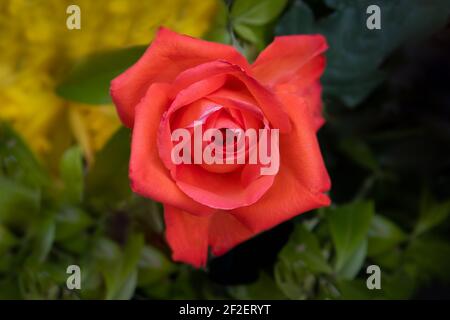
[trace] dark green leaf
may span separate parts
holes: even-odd
[[[293,264],[281,259],[276,263],[274,273],[275,271],[275,278],[277,285],[286,296],[291,299],[302,300],[312,296],[317,279],[315,275],[308,269],[305,264],[299,261]]]
[[[369,231],[369,246],[368,255],[373,256],[381,254],[391,250],[396,246],[401,243],[407,239],[407,235],[396,225],[388,219],[380,215],[375,215],[372,220],[372,222]]]
[[[450,213],[450,201],[446,201],[441,203],[437,203],[427,192],[422,197],[419,219],[418,220],[414,232],[415,235],[419,235],[437,226],[447,219]]]
[[[435,277],[446,281],[450,281],[450,242],[444,240],[439,238],[431,237],[422,237],[418,238],[415,238],[412,242],[406,253],[406,259],[411,262],[414,267],[418,269],[417,272],[418,277],[428,280]]]
[[[379,167],[374,155],[372,151],[367,144],[363,141],[359,139],[355,138],[348,138],[340,141],[339,148],[346,154],[354,161],[360,165],[365,168],[373,171],[377,171]]]
[[[231,13],[230,14],[233,25],[243,24],[254,25],[263,25],[275,19],[283,10],[287,3],[287,0],[235,0],[231,9]]]
[[[62,240],[75,241],[69,238],[79,235],[88,227],[92,225],[93,221],[91,217],[85,212],[79,208],[73,207],[64,207],[59,210],[56,216],[56,233],[55,237],[56,241],[64,241]],[[80,241],[79,237],[76,241]]]
[[[368,6],[374,4],[372,0],[348,1],[335,1],[329,0],[328,4],[338,10],[334,13],[317,22],[312,29],[301,22],[295,23],[295,19],[299,16],[308,15],[304,5],[294,5],[280,23],[278,30],[283,34],[319,33],[325,35],[330,47],[327,54],[327,66],[323,81],[325,95],[337,97],[350,107],[354,107],[369,95],[384,79],[384,75],[379,69],[384,60],[397,48],[411,39],[417,39],[445,26],[450,10],[450,2],[443,0],[431,1],[413,0],[400,0],[396,1],[380,0],[375,3],[381,7],[381,30],[369,30],[366,26],[366,19],[370,16],[365,12]],[[298,11],[295,15],[292,11]]]
[[[48,176],[24,142],[7,124],[0,123],[0,176],[5,176],[20,183],[34,188],[42,186],[48,183]]]
[[[277,286],[274,280],[270,276],[265,273],[261,273],[257,281],[251,284],[247,285],[242,285],[229,287],[228,290],[233,297],[233,298],[243,300],[271,300],[286,299],[286,297],[280,290]]]
[[[222,43],[227,44],[231,44],[231,39],[228,28],[228,8],[223,0],[218,0],[218,9],[215,17],[213,20],[213,25],[209,29],[204,38],[205,40]]]
[[[340,293],[340,299],[347,300],[363,300],[378,299],[382,298],[382,293],[377,290],[368,290],[365,280],[356,279],[354,280],[340,280],[337,282],[337,286]]]
[[[111,138],[98,154],[94,164],[87,173],[86,182],[86,192],[90,202],[99,207],[110,207],[131,196],[131,190],[129,185],[128,172],[128,167],[130,152],[130,131],[125,128],[120,128]]]
[[[308,5],[304,3],[305,2],[300,0],[298,1],[294,1],[287,11],[282,17],[276,27],[276,33],[281,35],[304,34],[309,34],[314,32],[315,25],[314,14]]]
[[[364,263],[367,253],[367,239],[366,239],[360,243],[353,253],[346,261],[343,265],[338,272],[338,277],[343,279],[347,279],[349,280],[354,279],[361,269]]]
[[[262,50],[265,46],[265,41],[267,29],[265,26],[256,26],[244,24],[237,24],[234,28],[235,32],[243,39],[255,45],[258,49],[258,50]]]
[[[17,244],[18,240],[17,239],[6,227],[1,224],[0,225],[0,254],[2,257],[4,253],[16,244]]]
[[[97,245],[96,254],[99,260],[99,268],[104,277],[106,285],[106,299],[129,299],[131,298],[137,284],[137,268],[144,242],[142,235],[138,234],[133,234],[128,240],[126,245],[123,250],[115,243],[107,239],[101,239]]]
[[[83,172],[82,155],[81,151],[79,147],[72,147],[65,152],[62,157],[60,164],[60,174],[64,184],[64,196],[69,203],[76,204],[81,203],[83,195],[83,185],[84,181]]]
[[[123,72],[132,65],[142,56],[145,51],[146,47],[142,46],[137,46],[118,50],[96,53],[85,58],[78,62],[61,84],[57,87],[56,92],[62,97],[68,100],[90,104],[103,104],[110,103],[111,99],[109,93],[109,89],[111,80]]]
[[[138,281],[139,286],[144,286],[152,284],[164,277],[174,270],[174,266],[161,252],[154,248],[150,246],[145,246],[142,250],[141,257],[139,262],[139,266]]]
[[[302,224],[297,224],[295,229],[291,236],[287,245],[282,250],[279,255],[279,259],[284,260],[286,263],[294,265],[303,264],[313,273],[331,273],[332,269],[328,264],[321,250],[317,237]]]
[[[25,223],[33,218],[35,214],[39,211],[40,205],[41,193],[39,189],[27,187],[21,185],[15,182],[0,176],[0,223],[3,222],[17,224]]]
[[[43,263],[47,257],[52,247],[55,235],[55,222],[53,216],[49,215],[48,217],[42,218],[40,222],[32,227],[34,228],[31,234],[30,243],[32,255],[28,257],[28,262],[29,266],[34,266]]]
[[[355,202],[350,204],[328,209],[326,215],[336,251],[336,263],[335,268],[338,273],[343,272],[345,273],[345,268],[356,255],[360,254],[362,245],[367,239],[368,232],[374,213],[374,207],[372,202]]]

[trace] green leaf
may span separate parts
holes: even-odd
[[[354,4],[357,1],[353,0],[324,0],[325,4],[331,8],[339,9],[340,8],[344,8],[347,6]]]
[[[304,1],[299,0],[293,2],[289,7],[285,14],[282,17],[276,27],[276,34],[284,35],[301,34],[307,34],[314,33],[315,23],[314,14],[308,5],[304,3]]]
[[[348,275],[347,270],[349,264],[356,258],[361,261],[361,255],[365,255],[363,243],[367,241],[368,232],[374,213],[374,205],[370,202],[356,202],[334,208],[330,208],[326,210],[328,223],[333,242],[336,250],[336,260],[335,269],[345,277]],[[356,273],[353,266],[351,274]]]
[[[361,269],[364,263],[367,253],[367,249],[368,245],[366,240],[362,241],[357,248],[353,253],[346,261],[338,273],[338,277],[342,279],[346,279],[350,280],[355,278]]]
[[[407,236],[398,226],[388,219],[380,215],[374,215],[369,231],[369,245],[368,256],[374,256],[379,255],[387,252],[391,250],[401,243],[407,240]]]
[[[385,298],[398,300],[401,299],[410,299],[413,295],[416,289],[416,279],[407,271],[402,268],[391,274],[383,272],[382,275],[382,280],[381,289],[383,294]]]
[[[111,102],[109,90],[111,80],[123,72],[137,61],[142,56],[146,49],[144,46],[137,46],[128,48],[98,53],[88,56],[77,63],[69,73],[67,77],[60,83],[56,89],[57,94],[68,100],[89,104],[105,104]]]
[[[144,243],[144,239],[142,235],[138,234],[131,235],[122,251],[117,244],[107,239],[100,239],[97,245],[96,254],[99,260],[99,269],[104,277],[106,285],[106,299],[130,299],[134,292],[137,282],[137,269]]]
[[[382,298],[382,293],[377,290],[368,290],[365,280],[356,279],[354,280],[337,280],[337,286],[340,293],[340,299],[345,300],[365,300],[378,299]]]
[[[142,250],[141,257],[138,266],[139,266],[138,281],[138,286],[145,286],[153,284],[169,274],[174,271],[174,266],[161,252],[154,248],[150,246],[145,246]]]
[[[339,146],[342,151],[351,159],[356,163],[365,168],[372,171],[378,171],[379,167],[378,163],[375,158],[375,156],[372,151],[369,147],[363,140],[356,138],[348,138],[340,141]]]
[[[241,300],[279,300],[286,299],[286,297],[280,290],[277,286],[274,280],[270,276],[263,272],[261,272],[257,281],[248,285],[244,285],[232,286],[228,287],[228,291],[233,298]]]
[[[0,122],[0,166],[3,170],[0,170],[0,177],[4,176],[28,187],[37,188],[46,185],[49,179],[48,175],[37,161],[33,154],[21,138],[6,124]]]
[[[297,224],[288,242],[279,254],[279,259],[284,260],[286,263],[294,265],[303,264],[313,273],[332,273],[332,269],[328,264],[321,250],[317,237],[302,224]]]
[[[243,24],[254,25],[263,25],[273,20],[282,12],[286,5],[288,1],[286,0],[235,0],[231,9],[231,13],[230,14],[233,25]]]
[[[447,219],[450,213],[450,200],[441,203],[437,203],[434,199],[432,199],[430,194],[425,193],[422,197],[420,212],[418,221],[417,221],[414,233],[416,236],[426,232],[433,228],[437,226]]]
[[[31,246],[30,252],[32,252],[27,261],[27,265],[31,266],[35,266],[40,264],[44,262],[50,252],[51,248],[52,248],[55,235],[55,222],[53,216],[49,215],[41,220],[40,222],[32,227],[34,227],[29,241]]]
[[[314,293],[314,289],[316,285],[317,278],[305,265],[298,261],[294,264],[282,259],[276,263],[274,271],[275,278],[277,285],[280,289],[288,298],[302,300],[311,297]]]
[[[203,38],[208,41],[217,42],[227,44],[231,44],[231,39],[228,28],[228,8],[223,0],[217,0],[218,6],[217,12],[215,18],[213,19],[213,23],[206,34]]]
[[[275,279],[278,286],[283,293],[288,297],[292,299],[305,299],[313,296],[315,287],[319,276],[325,274],[331,274],[333,271],[329,265],[321,249],[320,244],[316,236],[308,229],[304,223],[297,224],[289,240],[280,253],[275,268]]]
[[[131,196],[131,190],[129,185],[128,172],[128,167],[130,152],[130,131],[125,128],[120,128],[110,139],[98,154],[94,164],[90,169],[86,177],[86,194],[89,198],[89,202],[93,203],[94,206],[103,208],[105,207],[110,208],[113,204],[117,204]]]
[[[39,189],[27,187],[19,184],[9,179],[0,176],[0,223],[10,223],[16,225],[21,225],[31,220],[39,210],[40,207],[41,193]]]
[[[80,147],[72,147],[64,153],[60,162],[60,174],[64,184],[64,196],[69,203],[74,204],[82,203],[84,178],[83,174],[82,153]]]
[[[12,247],[17,244],[18,241],[14,234],[9,231],[6,227],[1,224],[0,225],[0,255],[2,255],[8,250]]]
[[[2,288],[2,290],[0,290],[0,300],[19,300],[23,299],[23,296],[21,295],[19,286],[18,282],[16,278],[8,277],[10,278],[4,278],[0,279],[0,288]]]
[[[235,32],[243,39],[248,41],[256,46],[258,50],[262,50],[265,46],[265,41],[267,30],[268,29],[264,26],[256,26],[244,24],[237,24],[234,28]]]
[[[75,240],[72,237],[79,235],[87,228],[93,224],[93,221],[89,214],[88,214],[79,208],[73,207],[64,207],[59,210],[55,218],[56,224],[56,232],[55,237],[56,241],[60,242],[66,240],[71,241]]]
[[[417,276],[425,280],[429,280],[437,277],[438,278],[450,282],[450,241],[435,237],[425,236],[424,237],[416,238],[412,241],[405,254],[407,260],[417,269]]]

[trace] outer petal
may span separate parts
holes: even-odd
[[[172,260],[188,263],[196,267],[200,267],[205,265],[207,260],[208,246],[208,230],[210,221],[210,217],[206,216],[199,216],[193,215],[184,211],[168,205],[164,205],[164,215],[166,227],[166,238],[172,250]]]
[[[298,81],[304,78],[309,78],[309,74],[314,74],[318,78],[323,71],[324,67],[324,60],[320,56],[327,48],[326,39],[320,35],[296,35],[294,36],[286,36],[276,37],[274,41],[261,53],[252,65],[252,71],[254,76],[261,82],[267,85],[273,86],[289,82],[294,79]]]
[[[211,216],[211,221],[209,229],[209,243],[212,249],[212,253],[217,256],[222,255],[237,245],[247,240],[256,234],[232,215],[226,212],[219,212]]]
[[[158,124],[161,120],[163,114],[166,110],[169,102],[167,96],[169,89],[169,85],[156,83],[152,85],[140,103],[136,106],[136,121],[133,129],[133,133],[129,173],[132,188],[134,192],[161,202],[176,206],[198,214],[209,214],[215,210],[204,206],[194,201],[181,191],[171,177],[169,172],[162,162],[159,156],[157,146],[157,138]]]
[[[326,122],[322,115],[322,110],[323,105],[321,95],[322,97],[322,87],[320,83],[316,82],[308,88],[303,90],[302,96],[307,103],[312,115],[315,129],[318,130]]]
[[[277,90],[279,94],[286,93],[292,93],[297,95],[303,98],[307,104],[309,108],[313,118],[314,126],[317,131],[325,122],[325,121],[322,115],[322,105],[323,107],[322,98],[322,87],[319,81],[314,82],[306,86],[300,86],[293,84],[286,84],[277,86]]]
[[[199,217],[171,206],[165,205],[164,212],[166,227],[166,237],[169,244],[172,249],[172,260],[188,263],[196,267],[200,267],[206,264],[208,253],[208,247],[211,246],[213,255],[219,255],[223,254],[238,244],[252,237],[255,234],[233,216],[224,212],[219,212],[207,217]]]
[[[183,35],[180,35],[165,28],[161,28],[152,43],[139,61],[112,81],[110,91],[120,117],[124,125],[131,128],[134,122],[134,109],[151,84],[157,82],[171,82],[181,72],[194,66],[210,61],[222,59],[238,65],[245,69],[248,69],[248,64],[245,58],[236,50],[231,46],[209,42]]]
[[[287,111],[291,118],[293,128],[291,133],[286,135],[280,135],[280,169],[272,186],[258,202],[250,206],[231,210],[236,217],[255,232],[259,232],[270,228],[301,213],[330,204],[330,199],[323,193],[328,191],[331,185],[328,174],[324,165],[316,136],[314,123],[310,112],[305,102],[297,96],[292,94],[284,94],[279,96],[284,103]]]

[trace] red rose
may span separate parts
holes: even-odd
[[[151,45],[139,61],[111,82],[111,93],[122,122],[133,131],[129,174],[133,191],[143,196],[151,198],[164,204],[167,240],[173,251],[173,259],[191,264],[198,267],[206,264],[209,246],[214,255],[220,255],[253,236],[303,212],[327,205],[331,202],[325,193],[331,186],[315,134],[324,121],[321,115],[321,88],[319,80],[325,65],[323,54],[327,47],[324,37],[315,35],[277,37],[259,56],[251,66],[242,55],[231,46],[194,39],[162,28]],[[263,164],[233,164],[177,163],[173,161],[174,130],[185,129],[192,133],[195,129],[279,129],[279,140],[275,150],[272,144],[271,154],[279,153],[279,165],[273,174],[262,174]],[[204,141],[199,146],[204,153],[206,145]],[[189,161],[192,156],[182,152]],[[267,145],[274,138],[265,140]],[[247,153],[244,160],[250,160]]]

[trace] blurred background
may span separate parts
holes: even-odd
[[[127,0],[3,0],[0,7],[0,299],[446,299],[450,298],[450,3],[446,0],[233,0]],[[333,203],[331,207],[306,213],[250,240],[221,257],[211,257],[206,269],[196,270],[189,266],[172,262],[164,236],[161,205],[131,193],[127,178],[130,132],[120,125],[108,92],[110,80],[135,62],[151,41],[157,28],[162,25],[178,32],[236,46],[251,61],[277,35],[322,33],[331,45],[327,55],[327,69],[323,78],[326,125],[319,131],[319,141],[333,185],[330,193]],[[66,285],[68,265],[80,265],[82,290],[69,290]],[[381,268],[381,290],[367,290],[367,267],[375,264]],[[77,4],[81,11],[81,29],[69,30],[66,25],[68,5]],[[368,5],[377,5],[381,10],[381,29],[369,30],[366,26]]]

